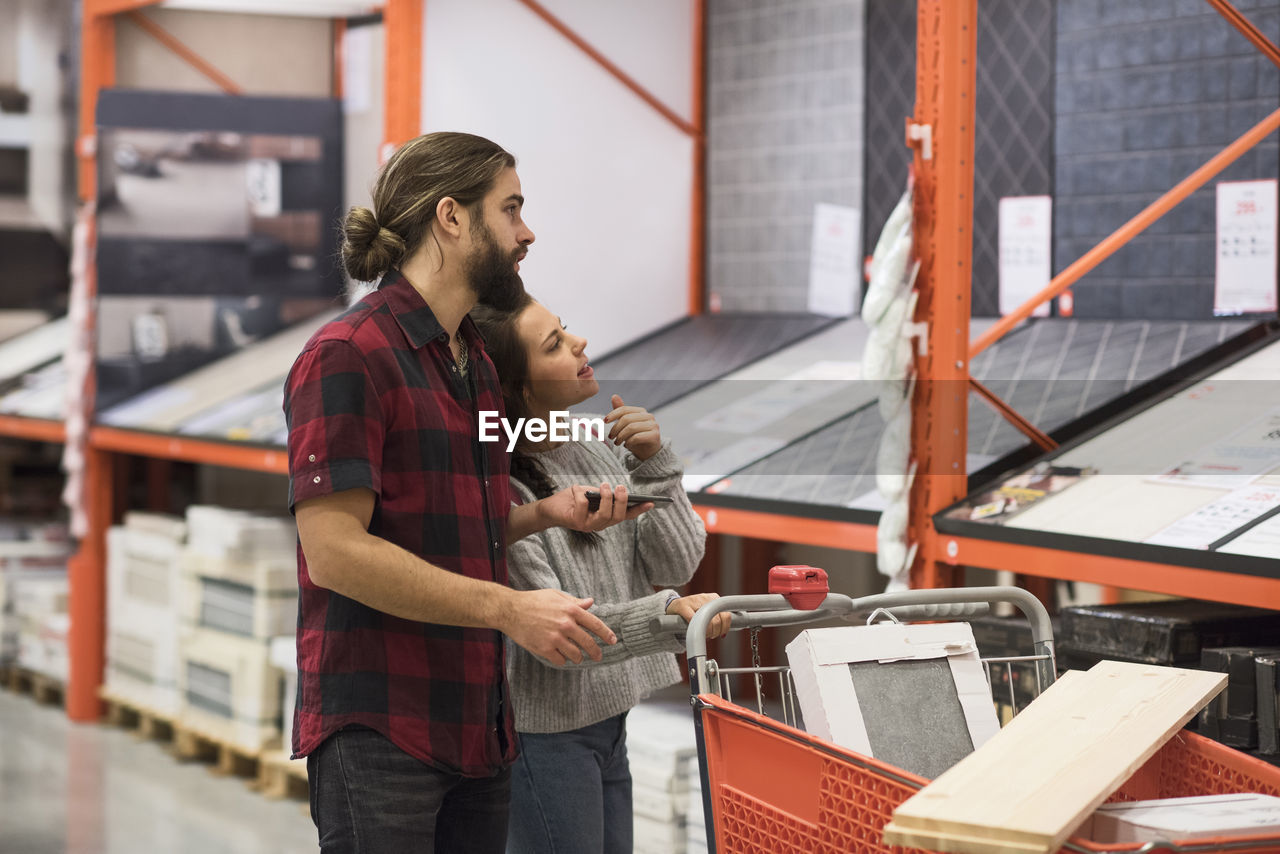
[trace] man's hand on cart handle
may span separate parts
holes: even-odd
[[[719,593],[700,593],[675,599],[669,604],[666,610],[667,614],[681,617],[687,624],[698,610],[710,601],[719,598]],[[708,626],[707,639],[713,639],[726,635],[731,629],[731,613],[726,611],[716,615]]]

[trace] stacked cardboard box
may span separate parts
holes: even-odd
[[[181,627],[177,603],[180,586],[179,559],[187,535],[186,523],[181,518],[159,514],[131,512],[125,515],[124,525],[111,528],[108,533],[107,578],[107,633],[105,686],[111,697],[168,718],[179,711],[178,676],[178,652]]]
[[[69,667],[67,643],[69,620],[67,610],[68,586],[65,571],[61,573],[47,573],[21,578],[16,585],[15,607],[18,617],[18,640],[17,663],[20,667],[62,683],[66,682]]]
[[[180,641],[178,674],[182,724],[192,731],[250,753],[278,747],[281,728],[282,672],[271,660],[272,637],[294,634],[297,619],[296,528],[292,519],[195,504],[187,510],[188,541],[179,558],[182,580],[178,610],[184,627]]]
[[[629,712],[627,724],[629,761],[632,775],[635,851],[639,854],[684,854],[690,841],[702,827],[701,800],[696,814],[690,813],[691,789],[696,784],[698,773],[697,753],[692,713],[688,706],[676,706],[657,703],[642,703]],[[704,834],[700,845],[705,848]]]
[[[18,665],[63,682],[66,677],[67,585],[66,566],[71,550],[65,525],[3,518],[0,522],[0,665]]]

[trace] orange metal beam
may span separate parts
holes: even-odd
[[[705,194],[706,164],[705,113],[705,36],[706,0],[695,0],[693,7],[693,72],[692,117],[695,132],[694,139],[691,223],[689,291],[688,314],[693,315],[703,314],[705,301]]]
[[[674,125],[688,135],[697,137],[701,135],[699,129],[681,117],[586,41],[575,32],[570,27],[535,0],[518,0],[585,53],[620,82]]]
[[[287,455],[282,451],[239,446],[217,442],[189,439],[172,436],[137,432],[115,428],[98,426],[90,431],[90,445],[100,450],[164,459],[176,460],[287,475],[288,469]]]
[[[969,351],[969,358],[973,358],[1030,315],[1041,304],[1057,296],[1117,251],[1135,236],[1222,171],[1252,147],[1280,127],[1280,110],[1277,110],[1211,159],[1055,277],[1048,286],[990,327],[975,341]]]
[[[76,149],[78,194],[81,201],[90,201],[96,197],[96,104],[99,90],[115,85],[115,34],[114,17],[91,14],[87,4],[81,23],[81,64],[78,135]]]
[[[83,13],[84,17],[95,16],[111,16],[130,11],[155,5],[163,0],[83,0]]]
[[[63,424],[58,421],[4,415],[0,415],[0,436],[52,443],[61,443],[65,441],[65,429]]]
[[[66,711],[71,720],[85,722],[98,720],[102,712],[98,692],[104,675],[106,594],[105,588],[106,534],[113,520],[114,498],[113,460],[110,454],[89,447],[85,449],[86,511],[89,517],[87,532],[76,553],[68,562],[68,610],[69,614],[68,641],[69,669],[66,690]]]
[[[227,93],[234,95],[243,94],[243,89],[230,78],[189,48],[178,38],[140,11],[134,10],[124,13],[128,19]]]
[[[949,557],[951,563],[1053,578],[1109,585],[1118,584],[1124,588],[1252,606],[1280,602],[1280,580],[1232,573],[1219,572],[1120,558],[1093,555],[1042,547],[1021,545],[964,537],[939,535],[939,544]]]
[[[722,534],[792,543],[804,544],[875,553],[876,548],[876,526],[856,523],[798,517],[771,513],[694,504],[694,509],[703,520],[708,533]]]
[[[977,0],[919,0],[917,7],[917,67],[915,123],[931,127],[930,156],[926,159],[924,145],[916,149],[913,166],[916,183],[913,217],[916,253],[921,264],[915,285],[919,293],[917,319],[928,322],[927,352],[915,361],[919,378],[912,402],[911,449],[920,473],[911,488],[908,538],[920,547],[910,575],[912,587],[953,587],[957,573],[932,558],[933,514],[965,496],[968,392],[968,350],[971,284],[973,163],[976,78]]]
[[[1206,1],[1239,31],[1261,52],[1275,64],[1280,65],[1280,49],[1263,34],[1227,0],[1208,0]]]
[[[347,28],[345,19],[335,19],[332,23],[332,42],[333,46],[331,84],[332,96],[340,100],[344,97],[344,64],[343,55],[344,41]]]
[[[385,41],[384,95],[385,101],[384,132],[384,146],[398,146],[422,133],[421,112],[421,85],[423,77],[423,21],[425,0],[386,0],[383,10]]]
[[[1008,421],[1036,444],[1043,450],[1048,451],[1058,448],[1058,444],[1047,435],[1041,431],[1008,404],[971,376],[969,380],[970,387]]]

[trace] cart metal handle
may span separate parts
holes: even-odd
[[[951,603],[894,607],[880,610],[903,622],[921,621],[943,619],[968,619],[986,615],[990,609],[989,603],[983,602],[968,603]],[[733,611],[730,632],[750,628],[763,628],[811,621],[811,616],[797,620],[793,614],[813,615],[811,611],[781,611],[759,612]],[[682,617],[675,615],[664,615],[652,619],[649,624],[649,631],[653,636],[674,635],[684,639],[688,625]],[[856,619],[859,615],[845,615],[843,619]]]
[[[926,589],[877,594],[854,599],[842,594],[830,593],[815,610],[794,610],[782,594],[770,594],[720,597],[705,604],[696,612],[686,631],[686,649],[694,693],[705,692],[710,683],[706,671],[706,642],[708,625],[713,617],[725,611],[742,612],[733,616],[735,627],[744,628],[813,623],[842,618],[849,619],[878,609],[982,603],[1008,602],[1021,610],[1030,623],[1034,653],[1045,657],[1035,663],[1041,686],[1046,688],[1055,681],[1054,642],[1049,614],[1037,598],[1020,587],[987,587]]]

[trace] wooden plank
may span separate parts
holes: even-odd
[[[988,742],[900,806],[885,829],[885,843],[955,852],[1054,852],[1074,829],[1226,684],[1224,675],[1183,669],[1104,661],[1084,674],[1057,682]]]

